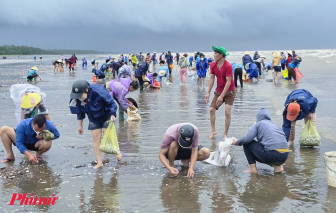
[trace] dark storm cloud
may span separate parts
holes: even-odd
[[[248,0],[242,1],[211,0],[207,1],[187,0],[139,0],[113,1],[109,0],[97,1],[60,0],[56,1],[37,0],[33,1],[29,0],[24,1],[4,0],[0,9],[0,45],[7,44],[34,46],[44,48],[88,49],[112,52],[137,52],[141,50],[145,52],[158,51],[211,51],[211,45],[222,45],[232,50],[259,49],[298,49],[321,48],[335,48],[334,36],[336,32],[335,22],[336,16],[333,10],[336,5],[335,1],[298,0],[294,1],[270,1],[264,0],[252,1]]]

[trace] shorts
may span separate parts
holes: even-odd
[[[179,148],[176,156],[175,159],[176,160],[190,159],[191,158],[192,150],[193,149],[184,149],[179,146]],[[199,145],[198,146],[198,151],[203,148],[203,146]],[[168,151],[165,156],[166,156],[167,160],[168,158]]]
[[[23,143],[23,144],[28,150],[35,151],[37,152],[38,150],[39,149],[35,147],[35,143],[33,144]],[[12,142],[15,147],[16,145],[16,144],[13,140]],[[15,127],[14,129],[13,127],[14,131],[15,133],[16,131]]]
[[[231,106],[233,105],[234,99],[236,95],[236,90],[232,90],[234,91],[227,92],[224,97],[223,99],[223,103],[224,103]],[[210,106],[210,107],[215,108],[217,111],[220,106],[216,106],[218,105],[216,103],[218,98],[221,94],[216,91],[215,90],[213,99]]]
[[[27,76],[27,79],[31,80],[36,77],[38,77],[38,75],[36,74],[34,74],[30,76]]]
[[[89,130],[94,130],[99,129],[108,128],[110,120],[110,119],[102,123],[100,121],[99,124],[94,124],[96,123],[89,122],[88,129]]]
[[[274,71],[277,72],[281,72],[281,66],[274,66]]]

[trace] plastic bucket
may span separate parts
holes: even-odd
[[[336,187],[336,151],[331,151],[333,152],[326,152],[324,156],[325,156],[325,161],[327,169],[327,173],[328,183],[329,186]]]
[[[95,84],[96,81],[96,76],[92,76],[92,79]]]

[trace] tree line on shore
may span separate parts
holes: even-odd
[[[102,53],[102,52],[90,50],[76,50],[50,49],[43,49],[34,47],[24,46],[6,45],[2,45],[4,46],[0,46],[0,55],[52,55],[75,54],[89,54]]]

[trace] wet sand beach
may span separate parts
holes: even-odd
[[[91,63],[86,70],[81,69],[81,59],[85,57],[90,62],[92,57],[99,61],[99,67],[109,55],[78,55],[77,67],[73,73],[66,68],[63,72],[53,72],[52,60],[56,60],[60,56],[43,56],[43,60],[33,60],[33,56],[8,56],[6,60],[0,59],[0,99],[2,111],[0,115],[0,127],[5,125],[15,128],[17,124],[14,113],[15,107],[10,96],[9,89],[12,84],[25,83],[28,69],[36,65],[43,82],[33,83],[47,94],[46,102],[52,122],[57,123],[61,137],[53,142],[52,147],[44,156],[44,161],[33,164],[13,146],[16,161],[6,164],[0,164],[0,212],[174,212],[332,212],[336,212],[336,188],[328,187],[324,153],[330,151],[336,151],[336,133],[334,129],[336,122],[336,96],[335,75],[336,50],[300,50],[296,51],[303,59],[299,69],[305,77],[301,79],[299,85],[291,84],[281,79],[279,84],[262,79],[258,82],[246,82],[243,89],[238,86],[234,104],[232,108],[232,119],[228,137],[240,138],[245,135],[249,128],[256,120],[256,114],[260,108],[266,108],[271,114],[273,123],[282,126],[282,113],[287,95],[296,88],[307,89],[318,99],[316,125],[321,137],[321,146],[312,148],[300,147],[299,142],[301,131],[304,126],[303,121],[297,122],[296,138],[284,167],[285,171],[281,174],[273,174],[273,169],[269,166],[258,163],[259,175],[243,173],[249,167],[243,151],[242,147],[231,147],[232,163],[227,167],[218,167],[200,162],[195,163],[195,178],[186,178],[187,170],[177,163],[180,175],[173,178],[160,162],[158,155],[163,136],[167,128],[175,123],[190,122],[196,125],[200,132],[200,144],[216,151],[216,144],[223,139],[225,115],[223,106],[216,112],[216,126],[218,133],[212,140],[208,138],[210,132],[209,105],[205,101],[209,77],[206,78],[206,90],[198,89],[195,82],[188,76],[186,86],[180,86],[179,72],[174,61],[173,85],[165,85],[159,90],[136,91],[127,95],[137,101],[142,119],[138,122],[127,122],[127,113],[123,120],[117,112],[116,130],[123,159],[118,163],[114,155],[102,154],[107,161],[102,169],[94,170],[91,162],[95,160],[92,144],[92,134],[87,128],[88,119],[84,119],[84,133],[81,137],[77,132],[78,120],[69,111],[69,96],[73,82],[82,78],[92,83]],[[14,193],[31,193],[41,197],[55,195],[59,198],[54,206],[32,206],[8,205]],[[227,60],[231,62],[241,63],[242,52],[232,52]],[[272,51],[259,51],[267,57],[266,61],[270,61]],[[6,152],[1,143],[0,150],[0,159],[5,158]],[[212,57],[214,53],[208,52],[205,57]],[[210,101],[213,96],[213,88]]]

